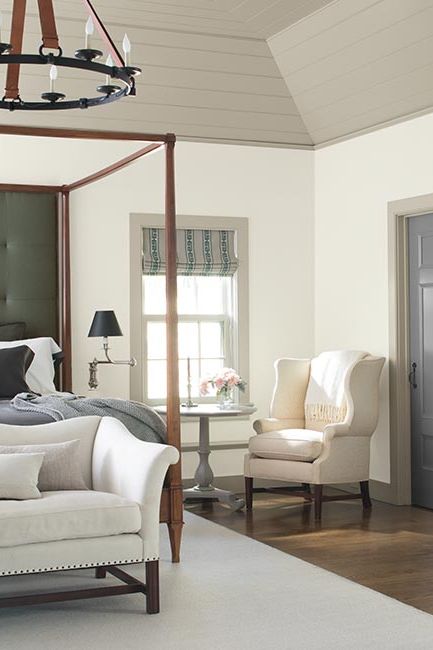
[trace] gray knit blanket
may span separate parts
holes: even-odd
[[[39,396],[32,393],[20,393],[11,400],[11,404],[16,410],[35,412],[50,416],[56,421],[77,417],[93,415],[102,416],[111,416],[121,421],[132,434],[142,441],[161,443],[166,443],[166,426],[164,421],[155,410],[144,404],[136,402],[112,398],[90,398],[82,397],[69,393],[63,393],[56,395]]]

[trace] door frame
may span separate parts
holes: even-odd
[[[400,505],[408,505],[412,504],[411,479],[411,416],[410,385],[408,379],[410,359],[409,322],[410,312],[409,297],[408,218],[433,213],[433,193],[399,200],[388,203],[388,232],[389,310],[389,387],[390,395],[389,404],[390,426],[390,461],[392,496],[393,502]]]

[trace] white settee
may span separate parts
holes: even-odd
[[[90,416],[37,426],[18,426],[0,425],[0,445],[46,444],[79,439],[82,475],[89,490],[73,491],[42,492],[42,498],[23,501],[0,500],[0,576],[57,571],[71,569],[96,567],[96,577],[103,578],[108,571],[127,584],[83,591],[81,597],[85,598],[135,592],[147,593],[147,613],[157,613],[159,609],[159,586],[158,569],[159,547],[159,511],[163,482],[169,465],[178,462],[179,453],[174,447],[140,441],[129,432],[122,423],[113,418]],[[77,598],[79,592],[69,592],[0,598],[0,607]],[[133,578],[117,567],[145,561],[146,571],[146,584]]]

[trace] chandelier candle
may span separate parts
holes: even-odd
[[[55,80],[57,79],[58,75],[57,67],[53,64],[50,69],[50,93],[53,93],[55,89]]]
[[[105,65],[111,67],[113,66],[113,60],[110,54],[109,54],[106,60]],[[111,79],[110,75],[107,74],[105,78],[105,82],[107,86],[109,86],[111,81]]]
[[[91,17],[89,16],[85,26],[85,49],[89,49],[90,43],[90,36],[92,36],[94,32],[94,25]]]
[[[122,48],[125,56],[125,64],[127,67],[130,63],[131,43],[126,33],[125,33],[122,44]]]

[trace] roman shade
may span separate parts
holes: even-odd
[[[233,276],[239,265],[235,250],[235,230],[185,229],[177,229],[176,233],[177,237],[176,243],[177,249],[177,274],[189,276],[193,275],[208,276]],[[165,275],[166,269],[165,242],[165,230],[161,228],[143,228],[143,274],[150,275]]]

